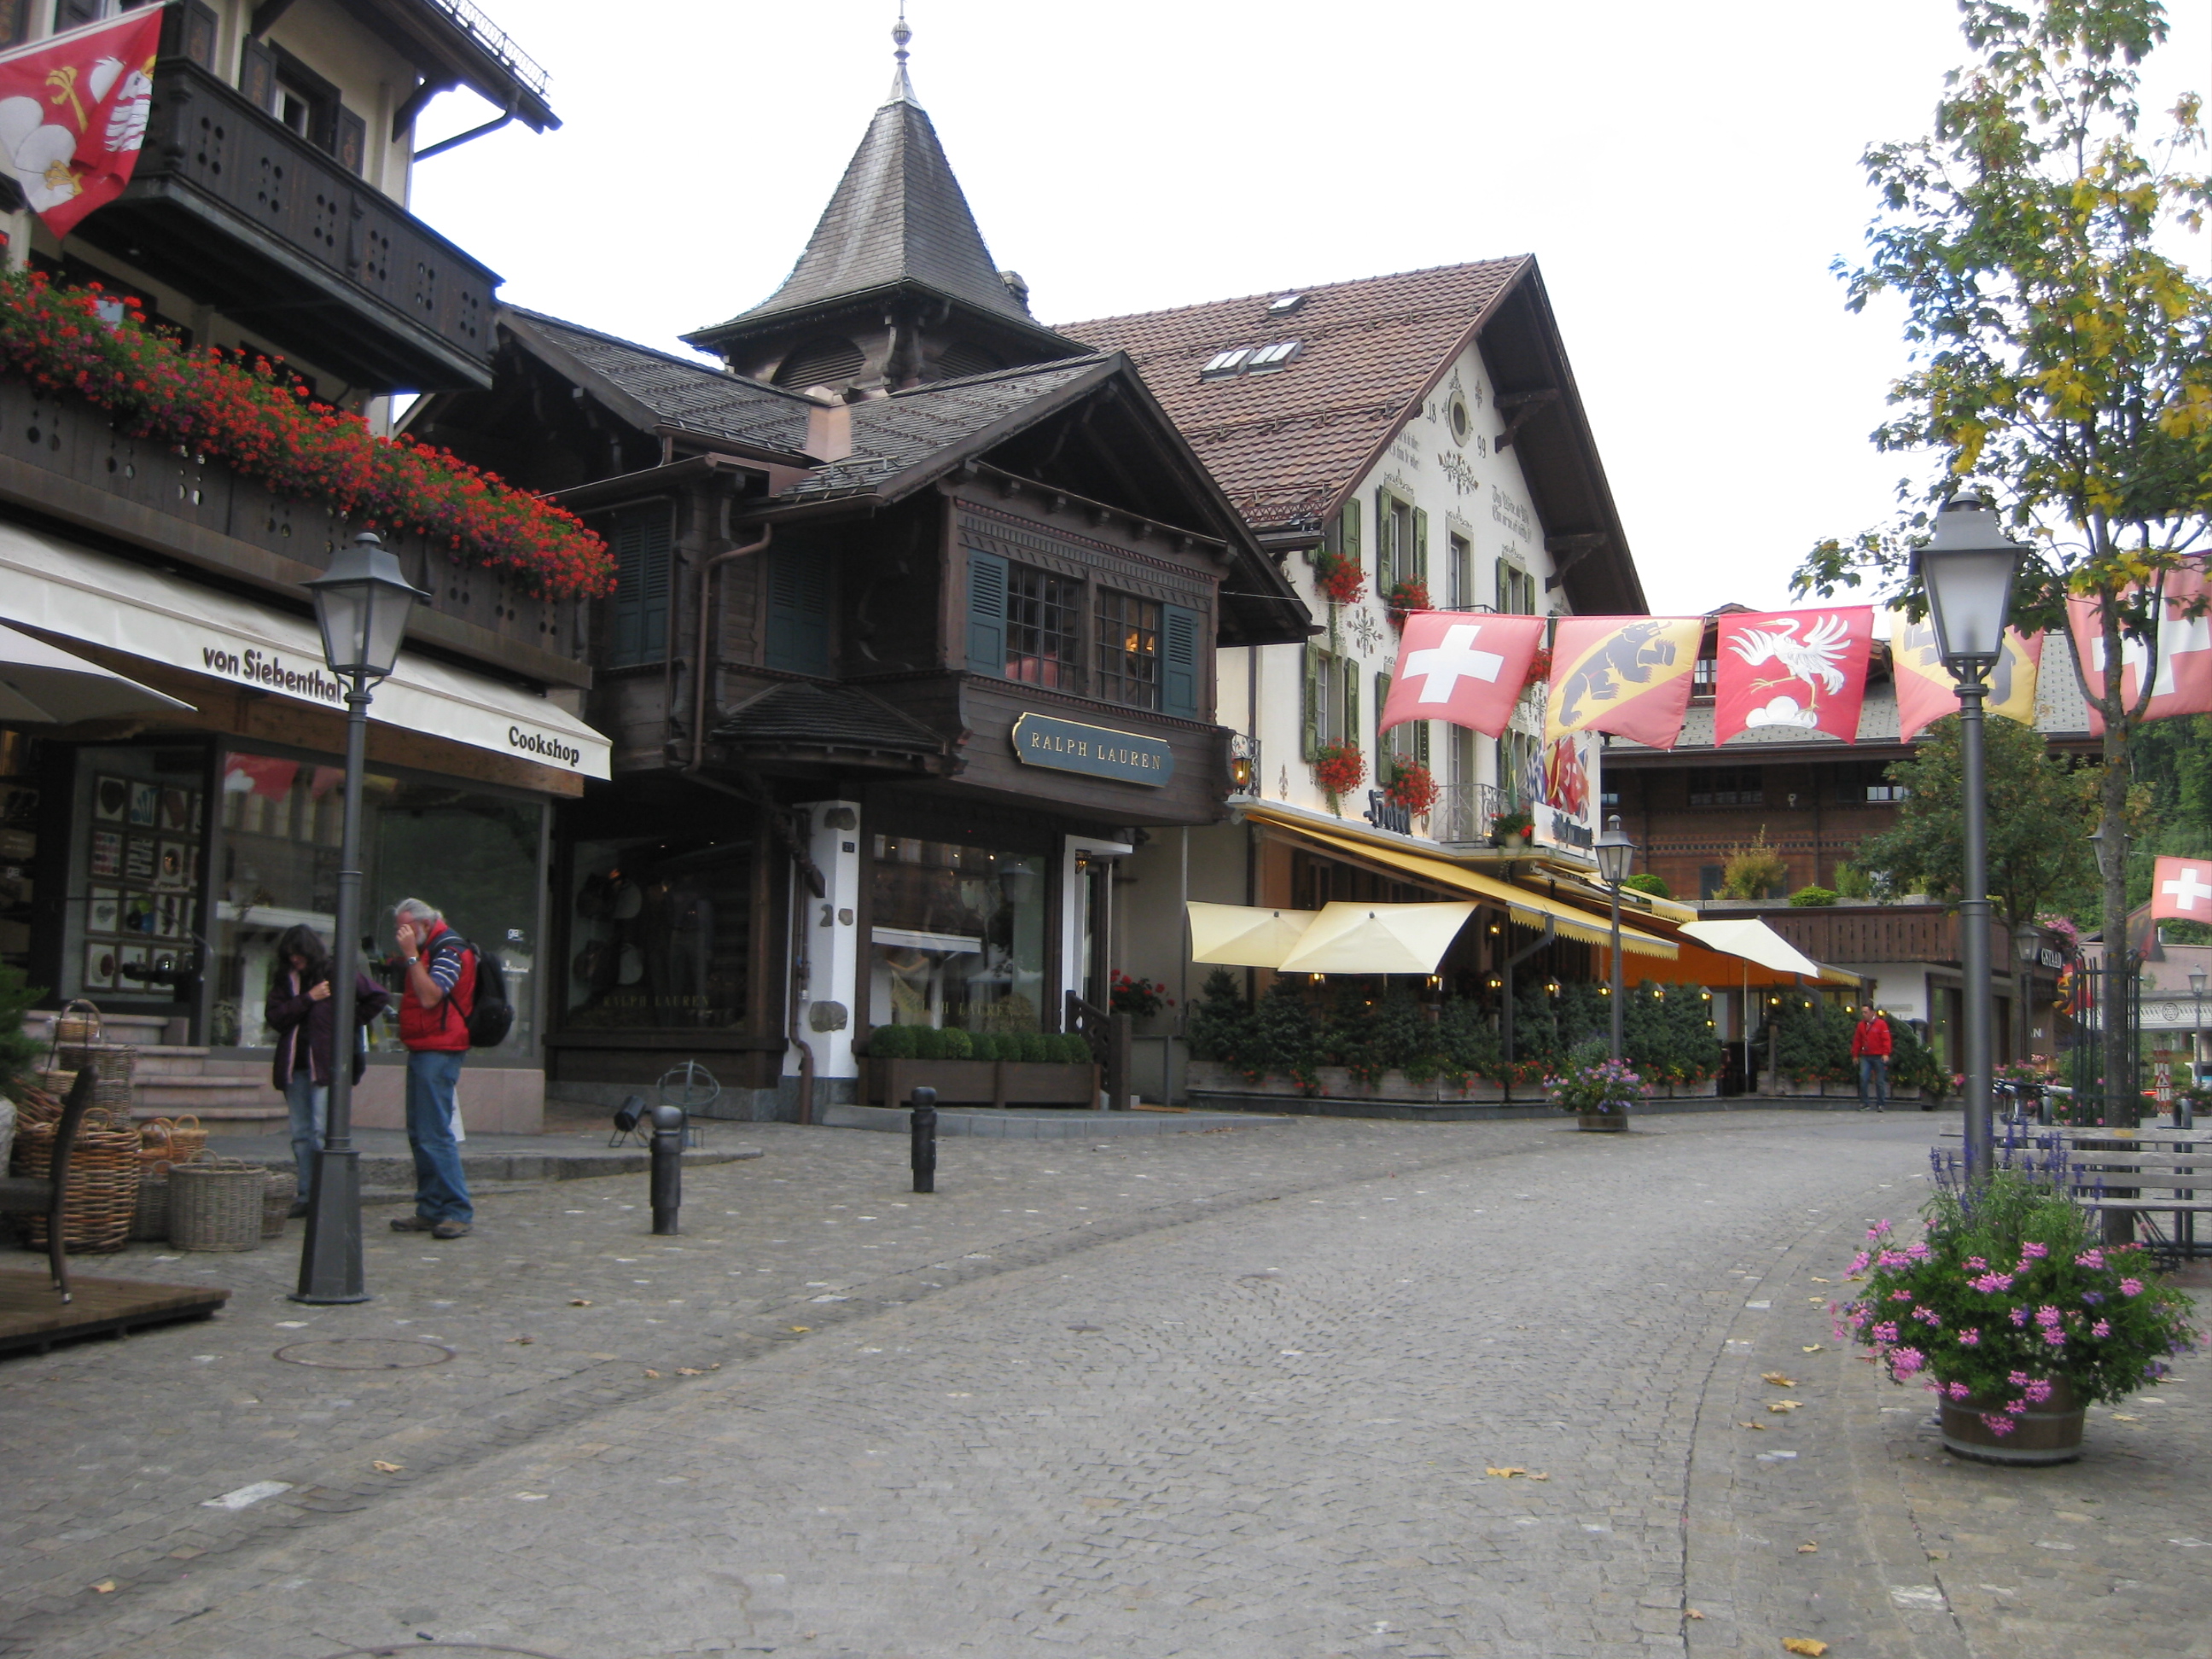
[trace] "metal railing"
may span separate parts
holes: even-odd
[[[509,70],[529,91],[543,100],[549,82],[548,72],[515,44],[511,37],[469,0],[424,0],[431,9],[445,15],[455,26],[475,40],[488,54]]]
[[[1491,821],[1496,814],[1519,809],[1520,803],[1513,792],[1492,784],[1453,782],[1439,785],[1438,798],[1429,817],[1431,836],[1438,842],[1452,844],[1486,843],[1491,838]]]

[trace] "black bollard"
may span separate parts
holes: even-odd
[[[650,1194],[653,1236],[675,1236],[679,1233],[678,1215],[681,1201],[681,1158],[687,1115],[680,1107],[661,1103],[650,1110],[653,1127],[651,1146]]]
[[[911,1158],[914,1191],[918,1194],[933,1194],[936,1164],[936,1090],[927,1087],[917,1087],[912,1091]]]

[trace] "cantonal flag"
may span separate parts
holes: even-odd
[[[1848,606],[1767,613],[1735,612],[1720,618],[1717,647],[1714,742],[1717,744],[1748,729],[1774,727],[1826,732],[1848,743],[1856,741],[1872,639],[1872,607]]]
[[[2165,574],[2156,648],[2157,661],[2149,698],[2142,715],[2147,720],[2212,712],[2212,612],[2206,609],[2212,600],[2201,565],[2172,569]],[[2069,627],[2091,690],[2102,693],[2106,655],[2097,601],[2076,597],[2068,600]],[[2148,641],[2123,638],[2123,700],[2130,706],[2140,694],[2142,673],[2153,652]],[[2105,729],[2102,716],[2093,705],[2088,711],[2089,730],[2094,736]]]
[[[0,54],[0,163],[11,172],[30,206],[57,236],[65,236],[89,213],[119,197],[132,173],[148,125],[164,6],[149,5]]]
[[[1901,609],[1887,612],[1900,742],[1911,742],[1926,726],[1959,708],[1955,684],[1941,662],[1930,620],[1911,623]],[[2003,654],[1992,671],[1985,712],[2033,726],[2036,714],[2043,636],[2008,630]]]
[[[1399,659],[1378,725],[1378,733],[1407,721],[1443,720],[1498,738],[1505,730],[1541,640],[1547,619],[1528,616],[1414,611],[1406,617]]]
[[[2154,919],[2212,922],[2212,859],[2161,856],[2155,860],[2149,915]]]
[[[1705,625],[1703,617],[1565,617],[1557,623],[1544,738],[1547,744],[1574,731],[1609,732],[1658,748],[1671,748],[1677,740],[1692,687],[1692,674]]]

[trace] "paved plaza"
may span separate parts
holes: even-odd
[[[1651,1118],[1626,1137],[1581,1135],[1554,1121],[1447,1126],[1334,1121],[1112,1140],[946,1142],[935,1196],[910,1194],[900,1137],[766,1124],[718,1131],[762,1158],[687,1171],[683,1237],[651,1237],[641,1174],[521,1188],[487,1199],[471,1238],[443,1244],[390,1234],[371,1212],[368,1305],[315,1310],[287,1301],[297,1245],[227,1258],[136,1247],[99,1271],[229,1284],[238,1293],[219,1320],[0,1362],[9,1501],[0,1510],[0,1652],[57,1659],[322,1659],[358,1650],[467,1648],[593,1659],[720,1653],[842,1656],[1509,1656],[1782,1654],[1785,1637],[1825,1643],[1831,1656],[2212,1656],[2201,1582],[2212,1560],[2203,1361],[2158,1395],[2093,1413],[2086,1459],[2051,1471],[1998,1471],[1948,1460],[1933,1441],[1926,1395],[1895,1388],[1832,1337],[1825,1308],[1869,1219],[1915,1212],[1938,1119],[1771,1113]]]

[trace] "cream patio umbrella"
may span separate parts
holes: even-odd
[[[191,711],[192,706],[9,627],[0,625],[0,720],[18,723],[72,723],[88,720],[167,710]]]
[[[1272,969],[1279,967],[1285,955],[1296,947],[1319,912],[1189,902],[1187,906],[1194,963]]]
[[[1319,912],[1297,945],[1278,965],[1285,972],[1432,975],[1447,950],[1477,907],[1473,902],[1394,904],[1335,902]]]

